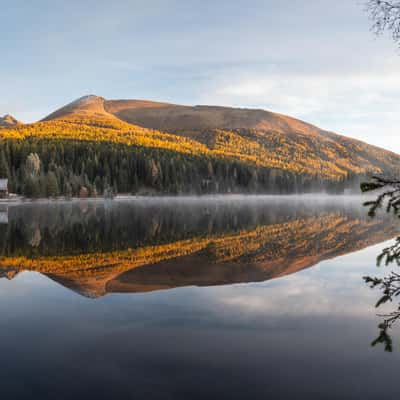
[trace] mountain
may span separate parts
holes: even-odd
[[[21,123],[12,116],[8,114],[7,114],[2,117],[0,117],[0,128],[3,127],[12,127],[20,124]]]
[[[74,160],[70,174],[82,177],[85,172],[88,178],[75,186],[70,182],[73,196],[83,187],[96,186],[96,192],[101,191],[111,182],[115,192],[166,192],[170,193],[239,192],[247,191],[254,192],[284,193],[323,190],[341,191],[350,187],[354,187],[371,174],[400,175],[400,156],[394,153],[363,142],[330,132],[294,118],[264,110],[210,106],[186,106],[143,100],[109,100],[91,94],[80,98],[53,112],[37,123],[11,126],[0,130],[0,137],[7,140],[25,141],[33,149],[44,149],[39,156],[50,162],[47,152],[39,143],[50,142],[59,159],[57,165],[65,169],[72,159],[65,159],[65,146],[72,147],[69,153],[76,158],[78,153],[88,158],[83,165],[79,157]],[[22,190],[24,183],[12,183],[14,191]],[[100,168],[97,160],[104,156],[103,165],[108,165],[107,170]],[[105,150],[101,143],[112,143],[112,149]],[[17,170],[23,165],[11,166],[17,176]],[[66,188],[59,187],[55,192],[67,192]],[[119,164],[118,160],[124,160],[123,165]],[[49,166],[42,165],[47,172]],[[45,193],[43,188],[37,192]],[[26,151],[20,155],[26,157]]]
[[[90,95],[77,100],[47,116],[43,121],[93,118],[100,118],[104,120],[125,122],[131,125],[185,137],[195,144],[199,152],[206,154],[207,150],[267,167],[288,170],[292,172],[314,174],[318,171],[321,176],[328,178],[346,176],[350,173],[376,173],[400,170],[400,157],[396,154],[347,137],[323,130],[315,126],[294,118],[264,110],[210,106],[186,106],[143,100],[107,100],[101,97]],[[206,148],[200,146],[205,144]]]

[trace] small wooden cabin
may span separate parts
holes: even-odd
[[[8,179],[0,179],[0,198],[4,198],[8,196]]]

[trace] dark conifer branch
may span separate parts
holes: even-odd
[[[364,277],[365,282],[369,284],[371,288],[378,288],[382,291],[382,295],[375,305],[377,308],[388,302],[392,302],[400,293],[400,274],[393,272],[391,274],[383,278],[371,277]],[[384,320],[378,325],[379,331],[378,337],[372,341],[371,345],[374,346],[377,344],[383,344],[386,351],[392,352],[393,348],[392,338],[388,332],[400,318],[400,304],[397,309],[391,313],[381,314],[377,314]],[[396,245],[399,246],[399,239]]]
[[[391,179],[377,176],[373,176],[370,182],[365,182],[361,183],[360,187],[362,192],[366,192],[378,190],[380,191],[375,200],[368,201],[363,204],[369,208],[368,215],[372,217],[375,216],[377,210],[381,208],[386,202],[386,211],[388,212],[393,211],[396,215],[400,209],[400,181],[396,179]]]

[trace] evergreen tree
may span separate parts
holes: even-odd
[[[10,175],[9,167],[7,162],[4,150],[2,149],[0,152],[0,178],[8,178]]]
[[[55,197],[59,195],[59,187],[56,175],[55,174],[53,171],[50,171],[47,175],[47,196],[50,197]]]

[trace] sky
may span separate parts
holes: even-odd
[[[399,101],[400,89],[400,52],[388,34],[376,38],[370,31],[371,22],[364,9],[363,0],[233,0],[110,0],[0,0],[0,115],[8,113],[25,122],[38,120],[63,105],[83,95],[94,94],[111,99],[128,98],[156,100],[188,105],[203,104],[261,108],[297,117],[325,129],[356,138],[400,153],[400,135],[396,134],[400,123]]]

